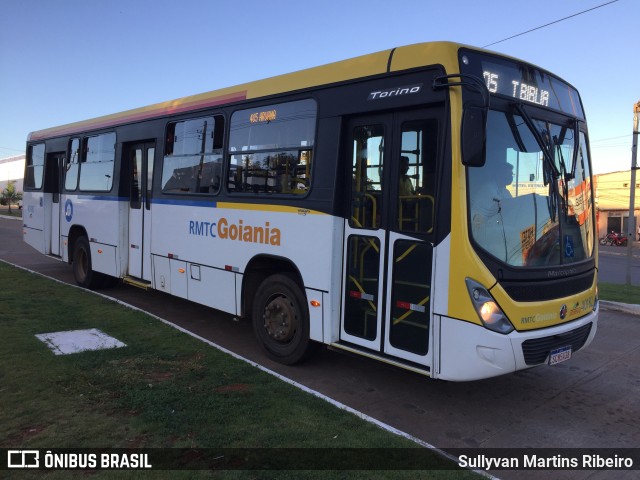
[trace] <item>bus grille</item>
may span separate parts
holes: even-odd
[[[534,281],[500,281],[500,283],[507,293],[513,300],[526,302],[552,300],[561,297],[574,295],[585,291],[591,288],[594,282],[595,270],[591,270],[581,274],[572,276],[556,280]]]
[[[583,347],[590,333],[592,327],[592,323],[583,326],[566,333],[557,335],[527,340],[522,345],[524,358],[527,365],[537,365],[545,362],[551,350],[570,345],[573,353]]]

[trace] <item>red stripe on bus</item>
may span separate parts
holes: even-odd
[[[64,126],[33,132],[29,135],[29,140],[32,141],[62,135],[68,135],[86,130],[99,129],[117,125],[150,119],[170,114],[180,113],[245,100],[247,94],[246,90],[203,100],[165,102],[155,108],[142,111],[130,111],[75,123]]]

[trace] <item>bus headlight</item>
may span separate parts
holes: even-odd
[[[473,280],[466,278],[465,280],[471,300],[481,321],[486,328],[498,333],[507,334],[515,329],[488,291],[480,284]]]

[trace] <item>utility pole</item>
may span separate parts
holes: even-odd
[[[626,280],[626,285],[631,286],[631,267],[633,252],[633,243],[636,239],[635,212],[635,200],[636,180],[637,158],[638,121],[638,116],[640,112],[640,101],[634,105],[634,122],[633,129],[632,152],[631,171],[630,194],[630,200],[628,226],[629,231],[627,249]]]

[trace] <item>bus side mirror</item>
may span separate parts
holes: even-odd
[[[481,167],[485,165],[487,109],[482,107],[474,106],[468,106],[464,108],[461,129],[461,135],[462,161],[463,165],[471,167]]]

